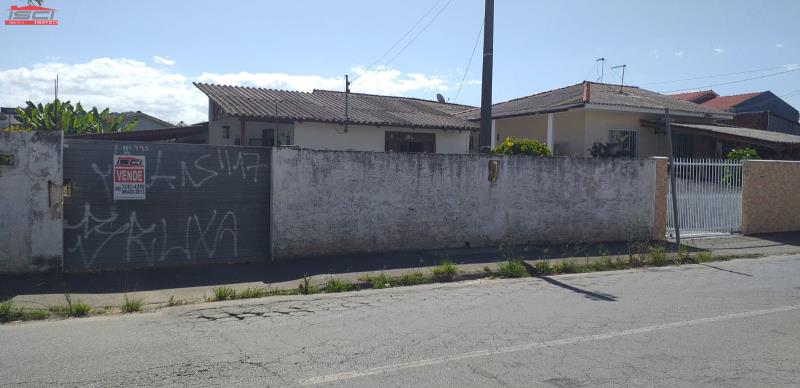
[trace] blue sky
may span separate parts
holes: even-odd
[[[141,110],[174,121],[200,121],[206,113],[204,97],[190,85],[192,81],[220,82],[291,89],[342,88],[341,75],[350,74],[356,80],[353,91],[433,98],[438,91],[453,101],[484,16],[482,0],[408,0],[401,2],[356,0],[322,1],[305,0],[228,3],[217,1],[137,1],[45,0],[45,6],[55,8],[59,26],[1,26],[0,55],[0,105],[22,105],[26,99],[43,99],[51,96],[51,78],[60,73],[62,97],[118,110]],[[759,3],[738,1],[565,1],[496,0],[494,101],[498,102],[597,78],[599,68],[594,59],[605,56],[607,67],[626,63],[626,83],[662,92],[702,87],[796,69],[800,61],[800,41],[797,26],[800,2],[790,0]],[[722,95],[767,90],[782,95],[800,90],[800,70],[712,88]],[[478,105],[480,98],[481,44],[479,44],[457,102]],[[369,68],[424,15],[428,16],[374,67]],[[757,70],[768,70],[678,82],[664,81]],[[619,83],[618,74],[606,68],[605,82]],[[800,106],[800,91],[785,99],[796,107]],[[4,8],[25,2],[4,0]]]

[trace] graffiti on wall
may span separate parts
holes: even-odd
[[[106,149],[97,149],[98,144],[78,144],[65,148],[65,178],[72,176],[73,194],[65,203],[64,241],[65,268],[75,270],[111,267],[152,267],[162,265],[178,265],[197,262],[234,261],[255,256],[266,257],[267,190],[269,167],[266,163],[266,152],[253,152],[227,147],[172,145],[104,145]],[[146,154],[148,161],[146,179],[147,201],[114,201],[114,172],[112,154]],[[243,221],[248,226],[245,231],[240,230]]]

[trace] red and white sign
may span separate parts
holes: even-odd
[[[146,191],[145,174],[145,156],[121,155],[114,155],[114,200],[144,200]]]
[[[10,7],[8,17],[5,21],[5,25],[59,25],[58,21],[55,17],[55,9],[37,6],[30,5],[21,7],[15,6]]]

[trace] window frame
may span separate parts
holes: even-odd
[[[614,137],[613,134],[618,133],[623,136],[627,134],[632,134],[633,142],[633,147],[632,154],[627,157],[634,158],[639,158],[640,153],[639,150],[640,145],[639,138],[639,132],[637,129],[617,128],[609,128],[608,131],[608,144],[619,142],[618,137]]]

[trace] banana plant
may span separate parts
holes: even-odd
[[[17,114],[25,130],[59,130],[67,134],[101,133],[114,132],[126,132],[136,125],[138,119],[123,125],[124,116],[118,114],[114,114],[107,108],[101,112],[94,106],[88,113],[79,102],[74,107],[70,101],[62,102],[57,99],[50,103],[37,105],[30,101],[26,101],[26,108],[17,108]]]

